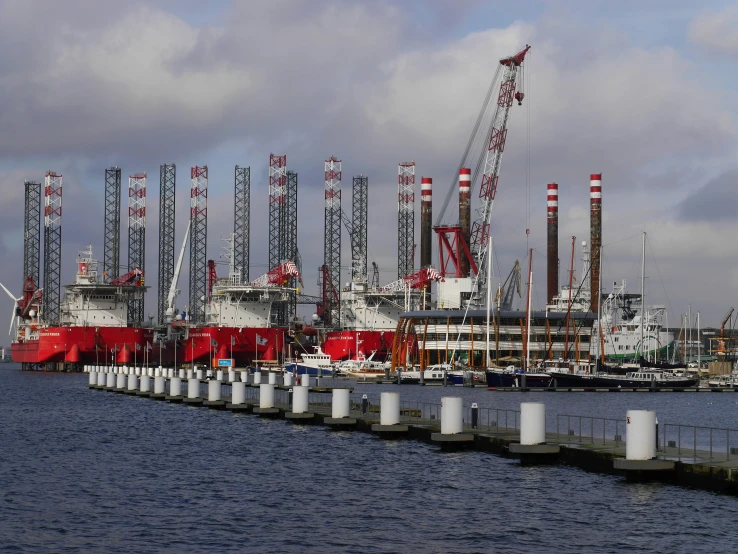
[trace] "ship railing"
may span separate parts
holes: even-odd
[[[660,454],[681,459],[685,458],[696,459],[708,459],[716,462],[733,460],[738,459],[738,429],[665,423],[657,424],[657,450]]]
[[[497,433],[507,433],[516,431],[520,429],[520,410],[496,408],[473,408],[470,406],[464,409],[463,423],[471,429],[475,429]],[[475,409],[477,414],[476,425],[474,421],[474,413]]]
[[[567,414],[557,414],[556,419],[556,436],[557,440],[563,440],[569,444],[574,443],[581,443],[611,445],[617,447],[625,443],[625,421],[619,419]]]

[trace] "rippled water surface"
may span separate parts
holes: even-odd
[[[411,552],[735,552],[738,499],[660,484],[629,484],[617,477],[594,474],[567,467],[524,467],[494,455],[472,452],[448,454],[420,442],[385,442],[366,434],[306,426],[89,390],[86,376],[26,373],[0,368],[0,551],[5,552]],[[644,396],[686,424],[702,413],[712,424],[734,423],[738,395],[711,395],[711,399],[661,393]],[[598,408],[617,418],[628,408],[646,406],[627,403],[626,395],[552,394],[542,397],[547,404],[593,415]],[[516,407],[521,395],[478,390],[454,391],[490,407]],[[435,402],[450,391],[437,388],[402,387],[402,394]]]

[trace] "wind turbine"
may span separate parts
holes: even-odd
[[[9,335],[11,335],[14,322],[15,322],[18,304],[22,297],[16,298],[10,292],[1,282],[0,285],[7,295],[12,299],[14,303],[11,317],[9,331]]]

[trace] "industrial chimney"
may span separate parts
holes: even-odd
[[[470,191],[471,185],[471,168],[461,168],[459,174],[459,224],[461,228],[462,235],[467,247],[470,247],[471,215],[471,195]],[[470,267],[468,259],[462,255],[459,260],[461,277],[470,277]]]
[[[552,183],[547,185],[547,298],[550,305],[553,301],[554,296],[558,294],[559,288],[558,277],[559,279],[558,262],[558,184]]]
[[[600,299],[600,250],[602,238],[601,213],[601,198],[602,200],[601,186],[602,174],[590,174],[590,233],[591,267],[590,271],[591,277],[590,284],[591,296],[592,300],[591,305],[592,312],[597,312]]]
[[[421,226],[420,249],[420,262],[421,270],[432,265],[432,178],[428,177],[421,177]]]

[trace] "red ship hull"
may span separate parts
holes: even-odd
[[[118,364],[144,364],[147,344],[153,343],[153,330],[135,327],[50,327],[39,330],[39,339],[17,341],[11,345],[11,355],[14,362],[28,364],[59,363],[108,365],[114,361]]]
[[[332,361],[339,361],[351,359],[355,359],[357,355],[357,341],[358,343],[358,351],[368,357],[374,352],[373,361],[385,361],[391,354],[395,331],[385,331],[355,330],[353,331],[336,331],[327,333],[326,338],[322,346],[322,350],[331,356]]]
[[[178,361],[181,353],[183,363],[203,363],[209,366],[210,360],[234,358],[236,366],[245,366],[256,361],[279,361],[282,355],[286,331],[278,328],[241,328],[209,326],[190,329],[188,339],[181,341],[178,351]]]

